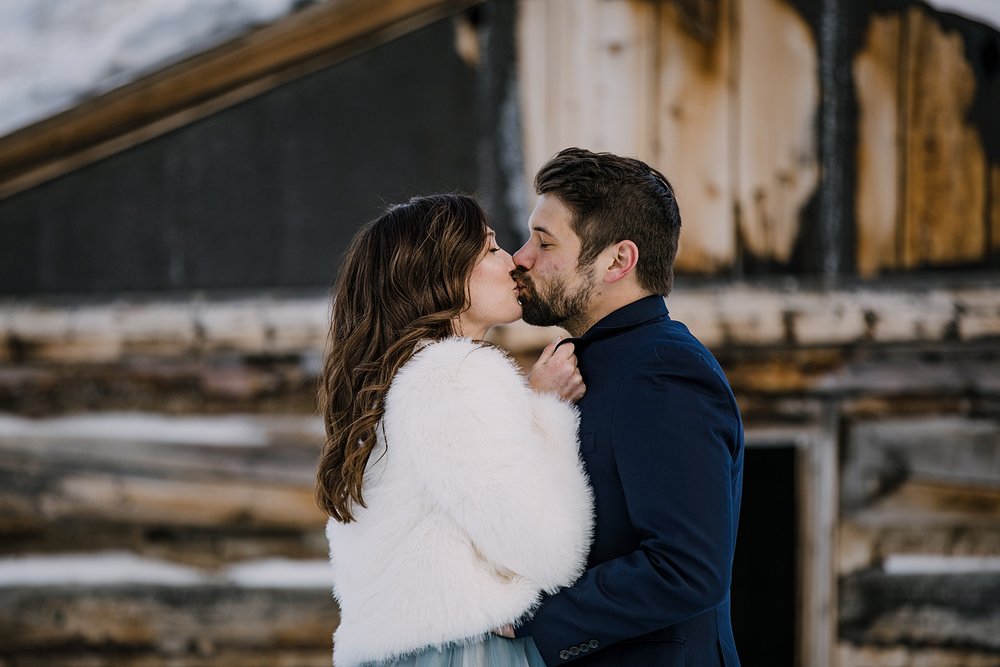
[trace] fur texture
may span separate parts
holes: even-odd
[[[368,508],[357,508],[355,522],[347,525],[330,520],[327,526],[335,594],[341,609],[341,623],[334,636],[334,660],[338,667],[349,667],[363,661],[379,660],[457,641],[475,641],[496,627],[515,622],[538,603],[541,594],[570,584],[583,572],[593,529],[593,496],[578,455],[576,409],[554,397],[533,392],[511,360],[502,351],[459,338],[450,338],[424,346],[396,375],[388,392],[379,445],[370,458],[363,489]]]

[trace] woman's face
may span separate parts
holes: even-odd
[[[489,328],[498,324],[513,322],[521,317],[521,307],[518,301],[518,286],[510,274],[515,268],[511,255],[497,245],[494,230],[488,230],[487,244],[469,279],[468,289],[470,306],[458,319],[458,333],[469,338],[481,339]]]

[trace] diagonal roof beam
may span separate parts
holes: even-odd
[[[0,138],[0,200],[6,197],[183,126],[310,73],[387,42],[483,1],[479,0],[326,0],[270,25],[257,30],[32,125]]]

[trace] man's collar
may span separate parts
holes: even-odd
[[[650,295],[622,307],[610,313],[596,323],[580,337],[584,340],[589,340],[603,336],[612,331],[634,327],[651,320],[669,315],[663,295]]]

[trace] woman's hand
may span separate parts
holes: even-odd
[[[576,402],[586,393],[586,387],[578,368],[573,343],[569,342],[559,346],[561,338],[557,338],[543,350],[538,360],[533,367],[528,377],[529,384],[535,391],[552,393],[564,400],[571,402]]]

